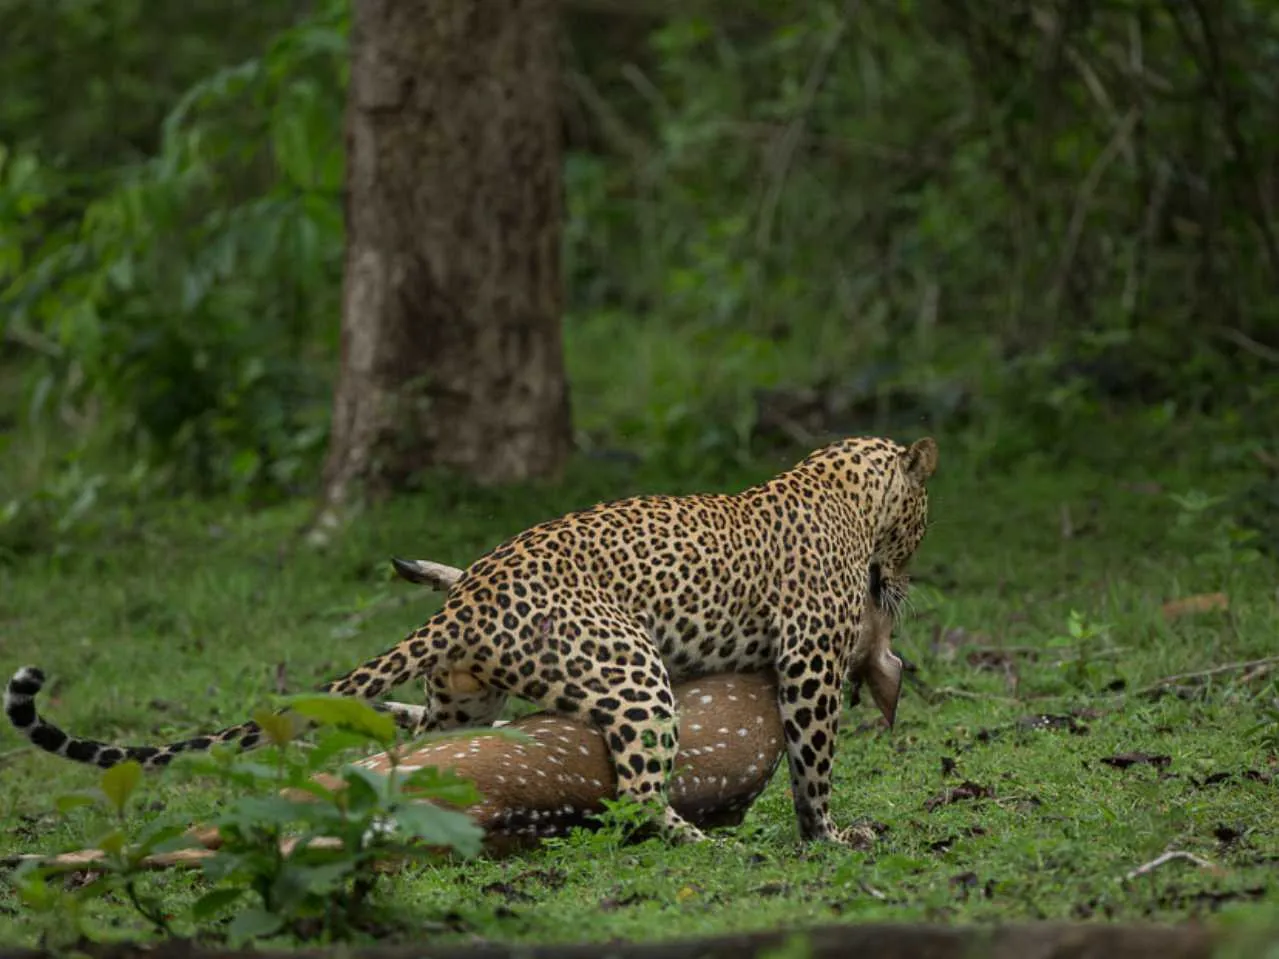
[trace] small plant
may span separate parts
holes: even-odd
[[[160,934],[171,934],[170,917],[159,900],[141,891],[139,881],[145,870],[143,862],[147,857],[191,846],[192,840],[184,834],[186,828],[161,818],[149,823],[128,843],[127,836],[129,802],[141,780],[142,770],[137,762],[130,760],[107,770],[102,776],[97,790],[59,796],[55,801],[59,813],[65,814],[78,807],[106,805],[111,812],[112,825],[93,846],[104,855],[92,863],[95,878],[71,890],[48,881],[56,871],[30,862],[20,867],[15,878],[19,896],[33,910],[51,919],[46,935],[54,946],[62,937],[81,938],[87,936],[88,931],[84,916],[86,904],[110,896],[121,896]]]
[[[617,849],[633,839],[648,838],[656,834],[653,828],[653,809],[631,796],[620,796],[614,799],[605,798],[600,800],[605,810],[591,817],[599,824],[593,828],[576,827],[565,836],[543,839],[544,848],[562,851],[578,857],[584,852],[598,852]]]
[[[1048,647],[1062,651],[1064,657],[1057,663],[1065,672],[1070,683],[1082,689],[1090,685],[1097,668],[1097,660],[1111,653],[1103,647],[1108,630],[1107,626],[1088,621],[1077,611],[1071,610],[1068,616],[1065,633],[1053,637],[1047,642]]]
[[[430,766],[400,775],[394,753],[395,725],[391,718],[359,700],[315,694],[286,699],[291,712],[260,711],[255,717],[270,743],[252,754],[227,747],[180,757],[173,766],[189,774],[204,775],[242,792],[212,820],[222,844],[202,862],[205,879],[212,885],[189,909],[189,922],[200,927],[236,909],[224,932],[233,947],[286,931],[300,938],[347,938],[362,917],[382,864],[389,860],[431,860],[450,853],[472,856],[479,851],[483,832],[466,814],[445,806],[466,807],[480,798],[473,784]],[[171,935],[171,916],[162,903],[139,893],[138,883],[147,856],[192,845],[183,825],[154,822],[128,841],[126,808],[141,779],[141,768],[130,761],[106,771],[99,789],[114,811],[116,824],[96,845],[107,855],[93,867],[102,875],[73,893],[55,889],[48,884],[53,868],[37,866],[24,869],[19,885],[26,903],[45,912],[80,915],[84,900],[112,892],[121,894],[157,932]],[[326,784],[315,777],[338,753],[371,743],[390,753],[391,769],[385,775],[358,765],[346,765]],[[303,718],[326,727],[313,748],[301,749],[293,741]],[[58,800],[62,811],[97,800],[97,796],[71,796]]]
[[[1220,515],[1218,509],[1229,501],[1226,496],[1213,496],[1198,490],[1191,490],[1185,493],[1169,495],[1179,509],[1174,528],[1196,551],[1197,555],[1230,574],[1242,565],[1252,563],[1261,558],[1260,535],[1257,531],[1241,526],[1232,515]],[[1205,542],[1211,543],[1209,550],[1202,549]]]
[[[1248,730],[1248,737],[1273,755],[1279,755],[1279,683],[1271,688],[1274,694],[1270,702],[1260,706],[1261,720]]]

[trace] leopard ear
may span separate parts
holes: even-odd
[[[902,683],[903,665],[901,659],[888,649],[880,649],[867,663],[863,678],[876,704],[890,729],[894,724]]]
[[[918,485],[924,485],[936,470],[938,459],[938,447],[936,441],[930,437],[924,437],[913,443],[902,455],[903,468],[907,476]]]

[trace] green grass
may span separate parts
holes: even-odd
[[[874,730],[868,704],[845,717],[834,803],[841,822],[866,817],[887,827],[871,853],[798,844],[784,773],[778,776],[742,826],[715,848],[621,847],[599,837],[575,839],[515,860],[434,866],[385,880],[377,895],[390,935],[545,941],[652,939],[840,920],[1182,919],[1210,914],[1233,921],[1266,921],[1279,913],[1279,729],[1264,725],[1279,674],[1223,673],[1157,698],[1141,691],[1163,677],[1276,653],[1279,567],[1232,520],[1232,495],[1249,481],[1245,456],[1209,441],[1202,456],[1175,455],[1194,436],[1181,433],[1097,447],[1091,460],[993,473],[957,439],[945,440],[933,498],[934,524],[917,559],[913,612],[899,625],[896,646],[917,664],[927,692],[908,686],[892,734]],[[152,743],[238,720],[271,698],[279,667],[290,692],[303,690],[389,645],[436,608],[439,598],[390,579],[385,558],[398,553],[463,565],[507,535],[566,509],[638,491],[736,488],[767,476],[779,463],[757,463],[712,485],[583,460],[563,484],[487,492],[446,481],[367,514],[349,536],[322,555],[291,548],[306,503],[252,513],[214,502],[153,502],[97,544],[60,557],[30,556],[0,569],[0,666],[40,663],[54,680],[42,700],[49,715],[75,732]],[[54,796],[94,786],[97,772],[39,753],[6,732],[0,740],[0,853],[54,851],[92,843],[107,826],[100,811],[55,815]],[[219,796],[161,775],[148,782],[134,817],[207,817]],[[47,927],[7,889],[0,891],[0,942],[31,942]],[[1160,610],[1168,600],[1221,591],[1231,606],[1166,622]],[[144,926],[122,905],[106,904],[90,911],[97,928],[118,936],[143,934]],[[1217,863],[1216,872],[1178,861],[1127,884],[1123,874],[1173,847]],[[199,893],[195,877],[165,873],[146,882],[180,905]],[[1037,714],[1072,715],[1085,731],[1020,729],[1018,720]],[[1170,757],[1168,765],[1113,768],[1102,759],[1131,751]],[[968,780],[991,795],[930,807],[929,800]],[[1228,497],[1196,512],[1192,492]]]

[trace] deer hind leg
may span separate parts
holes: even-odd
[[[422,708],[414,730],[415,736],[434,731],[471,727],[490,726],[499,716],[506,703],[507,695],[504,691],[483,685],[470,674],[462,670],[432,677],[427,682],[428,705]]]

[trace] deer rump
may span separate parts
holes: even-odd
[[[616,798],[616,775],[601,735],[587,724],[548,713],[536,713],[503,725],[529,738],[523,741],[497,736],[478,736],[433,742],[397,755],[401,772],[431,765],[475,782],[482,799],[464,811],[485,831],[485,850],[491,854],[505,854],[532,846],[543,837],[565,835],[574,827],[593,827],[606,799]],[[701,828],[736,826],[768,784],[783,754],[783,733],[776,703],[777,687],[771,673],[714,675],[682,684],[675,689],[681,732],[679,755],[670,791],[675,810]],[[380,753],[358,763],[381,773],[390,770],[389,756]],[[339,782],[321,773],[317,778],[331,789]]]

